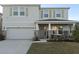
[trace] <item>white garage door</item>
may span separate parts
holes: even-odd
[[[22,29],[23,28],[11,28],[13,29],[9,28],[8,27],[7,34],[6,38],[9,39],[32,39],[34,37],[34,33],[33,29],[29,28],[31,29],[26,28]]]

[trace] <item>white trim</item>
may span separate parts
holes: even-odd
[[[75,23],[73,23],[73,31],[75,28]]]
[[[35,28],[36,26],[36,30],[39,30],[39,27],[37,23],[36,22]]]
[[[19,16],[19,8],[17,7],[17,9],[18,15],[14,16],[14,8],[16,8],[16,7],[12,7],[12,16],[16,17]]]
[[[7,27],[3,30],[6,30],[10,28],[15,29],[34,29],[36,28],[29,26],[31,27],[23,27],[19,26],[21,27]]]
[[[51,24],[49,22],[48,30],[51,30]]]
[[[14,16],[13,14],[14,10],[13,9],[16,7],[12,7],[12,13],[12,17],[16,17],[20,16],[21,17],[25,17],[26,16],[26,12],[27,13],[29,12],[25,10],[27,9],[28,11],[28,8],[24,8],[23,6],[24,10],[23,13],[24,11],[24,16],[21,16],[20,14],[21,10],[19,9],[22,7],[17,7],[18,11],[17,9],[18,15]],[[27,15],[27,16],[28,16],[29,15]]]

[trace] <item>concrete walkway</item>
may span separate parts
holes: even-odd
[[[0,41],[0,54],[26,54],[26,53],[30,47],[32,43],[32,40],[3,40],[5,41]]]

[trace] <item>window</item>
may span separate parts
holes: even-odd
[[[48,18],[49,16],[49,12],[46,8],[44,11],[43,9],[43,16],[44,18]]]
[[[18,16],[18,12],[14,11],[13,14],[14,16]]]
[[[61,15],[62,13],[60,9],[56,9],[55,12],[55,17],[61,17]]]
[[[26,11],[24,7],[12,7],[14,8],[10,8],[10,16],[25,16],[25,14],[28,15],[25,13],[29,11]]]
[[[20,12],[20,16],[24,16],[24,12]]]
[[[48,14],[44,14],[44,17],[48,17]]]
[[[61,14],[56,14],[56,17],[61,17]]]
[[[13,9],[13,14],[14,16],[18,16],[18,8],[16,7],[14,8]]]
[[[22,6],[20,9],[20,16],[24,16],[25,14],[24,8]]]

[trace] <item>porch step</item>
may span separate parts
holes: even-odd
[[[36,43],[43,42],[47,42],[47,39],[40,39],[40,41],[34,41],[31,43]]]

